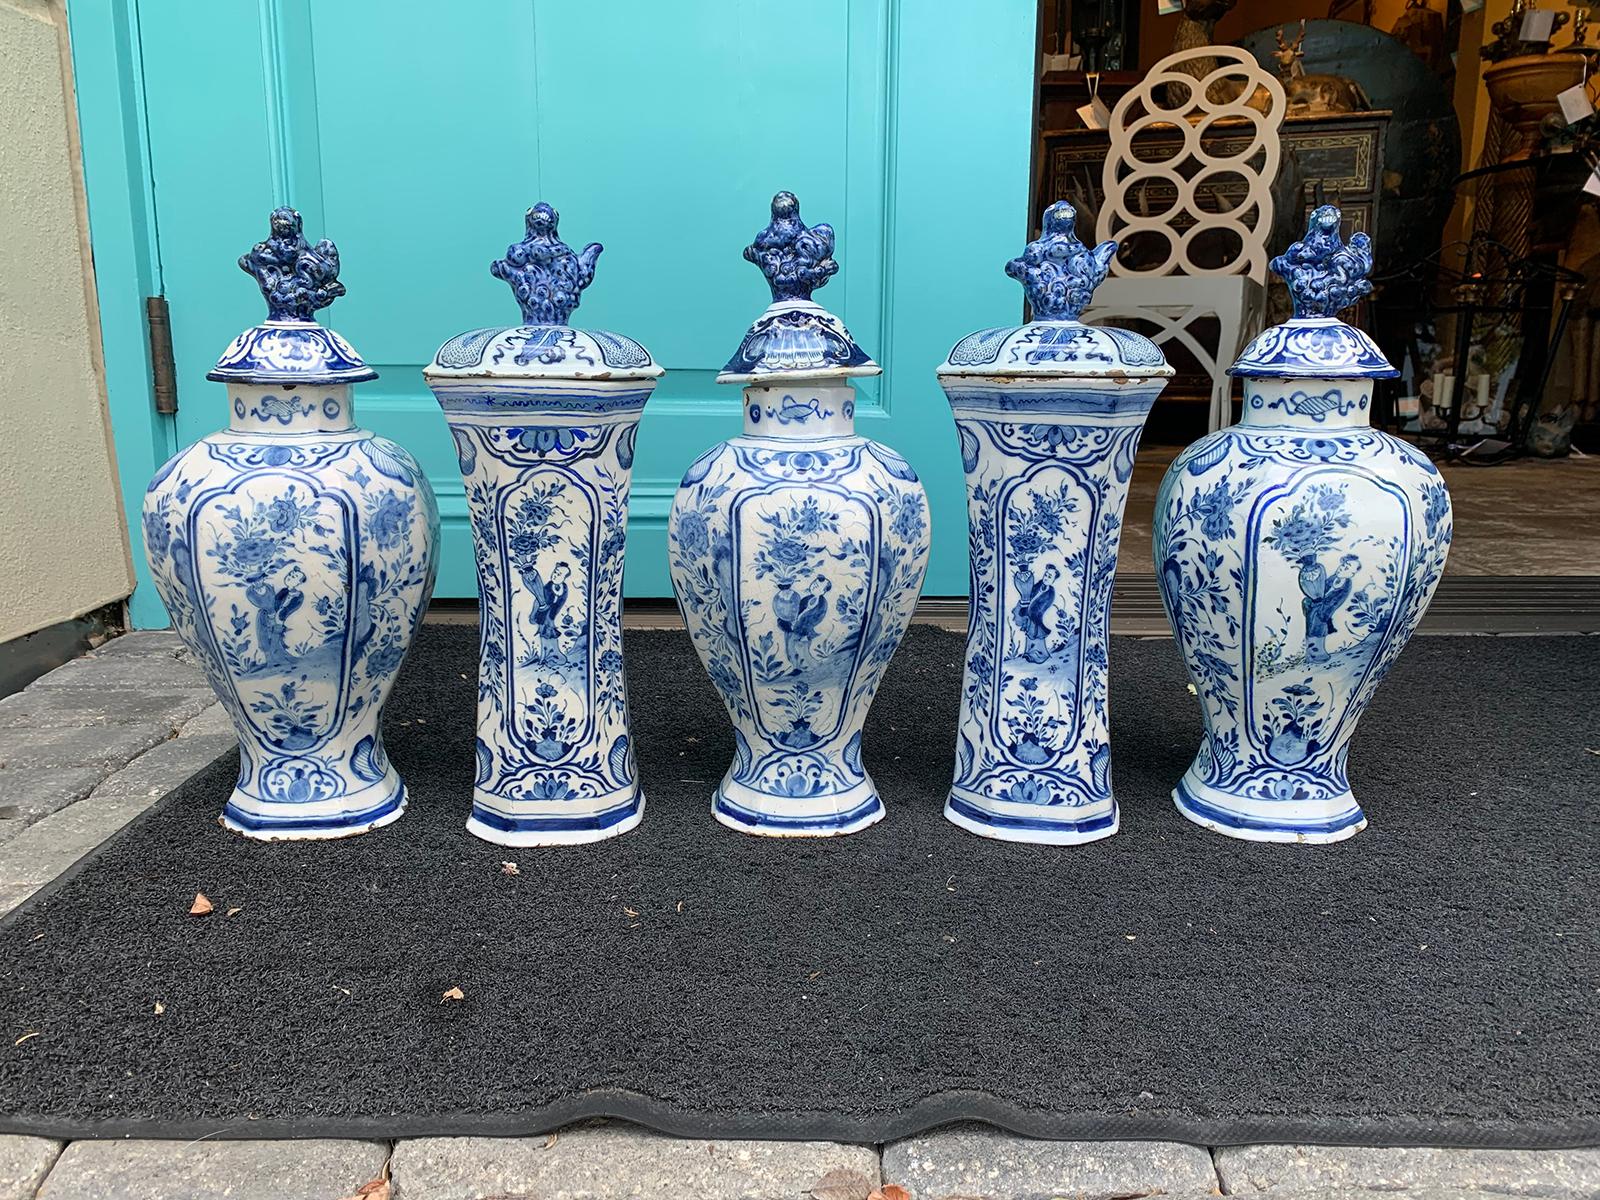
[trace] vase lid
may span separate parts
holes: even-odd
[[[1309,215],[1305,237],[1270,262],[1270,268],[1286,282],[1294,308],[1290,319],[1267,329],[1252,340],[1227,373],[1245,378],[1392,378],[1400,375],[1366,333],[1339,319],[1337,315],[1373,291],[1368,276],[1374,263],[1368,235],[1354,232],[1347,245],[1340,236],[1341,212],[1335,205],[1321,205]]]
[[[772,302],[748,329],[737,351],[716,378],[718,383],[762,384],[775,380],[832,379],[881,374],[881,368],[861,349],[840,319],[810,298],[813,292],[825,285],[840,267],[833,255],[836,234],[828,223],[807,227],[800,218],[798,199],[790,192],[779,192],[771,202],[771,220],[743,252],[745,258],[761,270],[771,288]]]
[[[602,244],[590,242],[580,253],[571,249],[558,236],[559,213],[542,201],[526,211],[524,239],[508,247],[505,257],[491,264],[490,274],[509,283],[521,310],[523,325],[474,329],[446,340],[423,373],[427,378],[497,378],[571,380],[636,380],[657,378],[665,373],[642,345],[625,336],[607,331],[579,329],[568,324],[572,313],[579,306],[583,290],[592,283]]]
[[[338,278],[340,263],[336,245],[326,238],[311,246],[303,236],[301,215],[290,207],[278,207],[269,216],[269,237],[237,260],[241,269],[255,278],[269,309],[265,322],[239,333],[207,375],[209,380],[269,385],[348,384],[377,378],[377,374],[342,336],[318,323],[313,315],[347,291]]]
[[[1040,237],[1028,243],[1022,255],[1007,262],[1005,272],[1023,284],[1032,319],[1027,324],[981,330],[960,339],[937,370],[938,376],[1146,378],[1170,376],[1174,373],[1158,346],[1139,333],[1118,328],[1085,324],[1079,319],[1106,275],[1118,244],[1108,240],[1090,250],[1075,235],[1075,208],[1066,201],[1057,201],[1045,211]]]

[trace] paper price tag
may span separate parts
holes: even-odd
[[[1557,98],[1563,117],[1569,125],[1593,115],[1594,107],[1585,86],[1581,84],[1571,87],[1558,94]]]
[[[1600,170],[1594,170],[1590,175],[1586,181],[1583,190],[1585,193],[1593,195],[1600,196]]]
[[[1076,112],[1087,128],[1097,130],[1104,130],[1109,126],[1110,110],[1104,102],[1096,96],[1091,103],[1077,108]]]
[[[1520,33],[1520,39],[1525,42],[1550,42],[1553,32],[1555,12],[1547,10],[1531,10],[1524,13]]]
[[[1461,0],[1461,6],[1463,14],[1468,14],[1480,11],[1483,8],[1484,0]]]
[[[1175,15],[1183,11],[1183,0],[1158,0],[1157,14],[1161,16]]]

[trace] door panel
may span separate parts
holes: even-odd
[[[445,425],[419,373],[441,341],[465,329],[517,320],[515,301],[487,268],[520,233],[523,210],[540,198],[557,206],[568,243],[605,242],[596,278],[574,320],[637,337],[668,370],[645,414],[633,484],[627,594],[667,597],[664,518],[679,475],[698,451],[740,429],[739,393],[712,381],[767,298],[763,279],[739,253],[765,221],[772,192],[796,191],[806,219],[834,223],[842,269],[822,295],[890,375],[862,383],[858,427],[907,454],[929,485],[936,534],[929,594],[963,594],[966,584],[964,502],[950,415],[931,373],[950,344],[973,328],[1016,318],[1021,298],[1000,267],[1025,239],[1032,94],[1034,6],[1021,0],[976,5],[889,0],[815,0],[802,8],[744,0],[615,0],[603,5],[556,0],[463,0],[446,8],[419,0],[237,0],[200,6],[180,0],[139,0],[143,73],[162,283],[170,304],[183,397],[177,436],[186,444],[225,422],[221,388],[200,381],[222,347],[263,312],[251,281],[231,265],[265,230],[268,209],[287,202],[303,212],[308,237],[336,240],[349,293],[326,314],[382,376],[356,389],[360,419],[417,454],[440,496],[445,541],[439,596],[475,595],[464,497]]]

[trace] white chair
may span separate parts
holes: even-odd
[[[1141,84],[1121,98],[1112,112],[1097,239],[1115,239],[1124,245],[1084,319],[1093,323],[1137,319],[1154,324],[1153,341],[1182,343],[1213,379],[1208,428],[1219,429],[1230,420],[1231,379],[1224,372],[1265,321],[1268,239],[1273,219],[1271,188],[1280,164],[1279,130],[1287,106],[1283,86],[1247,52],[1232,46],[1208,45],[1169,55],[1151,69]],[[1240,251],[1223,264],[1197,265],[1190,256],[1200,238],[1215,240],[1220,229],[1239,239]],[[1161,158],[1139,157],[1138,136],[1149,131],[1170,146],[1174,130],[1182,136],[1181,150]],[[1234,206],[1218,212],[1217,180],[1228,175],[1245,181],[1244,197]],[[1146,246],[1152,238],[1165,240],[1165,255],[1131,265],[1123,260],[1133,239]],[[1244,142],[1241,150],[1219,158],[1202,143],[1207,134]],[[1192,326],[1213,318],[1220,329],[1216,348],[1205,346]]]

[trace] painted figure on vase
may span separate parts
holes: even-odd
[[[1363,233],[1342,241],[1338,209],[1325,205],[1311,214],[1305,238],[1271,263],[1289,285],[1295,316],[1258,336],[1230,371],[1244,382],[1242,421],[1195,443],[1174,461],[1158,494],[1155,527],[1156,561],[1163,598],[1201,703],[1207,732],[1199,754],[1173,794],[1178,807],[1190,819],[1219,832],[1251,840],[1322,842],[1350,837],[1367,824],[1345,777],[1348,746],[1357,720],[1420,620],[1442,574],[1451,536],[1450,504],[1443,480],[1425,455],[1369,425],[1373,381],[1397,374],[1366,335],[1336,317],[1370,291],[1371,246]]]
[[[621,641],[621,604],[628,500],[638,420],[662,370],[639,344],[617,333],[573,328],[568,322],[595,273],[600,244],[574,251],[558,237],[558,214],[539,203],[526,213],[526,236],[490,267],[492,275],[509,283],[522,311],[523,326],[473,330],[446,341],[424,373],[450,424],[471,516],[482,616],[476,775],[468,829],[484,839],[510,846],[589,842],[623,833],[638,824],[644,807],[628,723]]]
[[[1078,320],[1115,254],[1115,242],[1087,248],[1075,237],[1075,211],[1063,201],[1046,211],[1042,235],[1005,269],[1025,286],[1033,319],[1027,325],[979,331],[959,341],[937,373],[954,411],[968,494],[971,606],[955,770],[946,817],[974,834],[1006,840],[1061,843],[1092,841],[1117,831],[1118,811],[1111,787],[1106,678],[1110,595],[1133,458],[1146,416],[1172,371],[1151,341],[1125,330],[1087,326]]]
[[[436,571],[437,512],[431,490],[414,460],[400,446],[355,426],[351,384],[377,377],[347,342],[315,321],[315,312],[345,293],[333,242],[307,243],[298,213],[283,207],[270,214],[270,235],[239,260],[267,300],[268,319],[236,337],[207,378],[226,383],[232,417],[229,430],[206,437],[168,461],[149,486],[144,507],[145,544],[155,582],[179,635],[198,658],[235,724],[241,743],[240,777],[221,817],[226,827],[260,839],[340,837],[397,820],[406,804],[406,790],[384,752],[381,714],[396,674],[425,610]]]
[[[853,377],[880,373],[839,320],[809,298],[838,269],[831,226],[803,224],[795,196],[781,192],[772,202],[772,221],[744,252],[769,281],[774,302],[753,324],[718,382],[744,384],[745,434],[708,450],[690,466],[674,499],[668,526],[670,567],[676,595],[698,652],[734,723],[736,758],[712,799],[716,820],[746,832],[778,836],[815,836],[852,832],[882,819],[884,808],[861,760],[860,737],[865,715],[918,597],[929,547],[925,496],[913,470],[894,450],[855,435]]]

